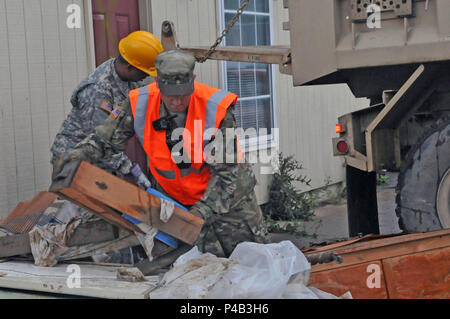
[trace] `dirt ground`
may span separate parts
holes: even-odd
[[[328,205],[316,208],[315,212],[316,216],[315,220],[311,222],[307,222],[303,224],[303,229],[309,234],[316,234],[317,238],[309,237],[300,237],[288,234],[282,234],[274,233],[270,234],[272,242],[279,242],[283,240],[290,240],[300,248],[311,246],[316,243],[332,242],[346,239],[349,237],[348,228],[346,202],[338,205]],[[395,213],[395,189],[397,182],[397,173],[388,172],[389,181],[377,187],[377,192],[380,232],[382,234],[394,234],[402,232],[398,225],[398,219]]]

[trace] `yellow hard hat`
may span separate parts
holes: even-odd
[[[121,55],[128,63],[151,76],[156,77],[157,73],[154,62],[156,58],[164,49],[160,41],[152,33],[145,31],[136,31],[121,40],[119,44],[119,51]]]

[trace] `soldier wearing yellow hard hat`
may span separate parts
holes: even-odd
[[[136,31],[120,41],[119,46],[119,51],[122,58],[132,66],[155,78],[157,74],[155,66],[155,59],[163,50],[162,44],[160,42],[153,34],[145,31]]]
[[[72,110],[58,133],[51,149],[53,157],[69,151],[89,134],[93,133],[96,126],[103,124],[103,122],[112,112],[116,112],[115,107],[123,102],[128,96],[129,91],[145,85],[145,83],[139,82],[149,76],[156,77],[155,60],[158,55],[164,51],[162,44],[154,35],[146,31],[135,31],[119,42],[119,56],[105,62],[79,84],[73,93],[71,98]],[[120,161],[116,163],[105,163],[106,170],[109,166],[117,168]]]
[[[129,91],[148,84],[141,81],[149,76],[156,77],[155,60],[158,55],[164,51],[162,44],[153,34],[145,31],[135,31],[119,42],[119,56],[106,61],[80,83],[74,91],[71,98],[72,109],[62,124],[51,148],[52,158],[52,163],[58,155],[72,151],[75,146],[84,139],[95,132],[95,128],[103,123],[110,115],[117,116],[122,112],[119,107],[128,97]],[[122,177],[128,176],[130,172],[130,159],[121,151],[118,155],[100,161],[97,166]],[[67,201],[62,207],[72,211],[77,211],[81,214],[84,210],[78,207],[69,207],[74,205]],[[129,250],[127,254],[122,253],[116,254],[116,259],[131,255]],[[140,252],[144,257],[146,252]],[[137,255],[135,250],[132,255]],[[130,264],[130,259],[125,261]]]

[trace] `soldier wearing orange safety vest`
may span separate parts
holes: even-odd
[[[158,73],[156,83],[131,91],[129,95],[129,100],[118,106],[118,113],[110,116],[102,126],[97,127],[96,132],[79,144],[75,151],[61,159],[54,167],[54,173],[60,172],[67,159],[81,159],[94,162],[110,153],[113,148],[117,153],[123,149],[127,139],[136,135],[142,144],[148,156],[150,169],[158,190],[188,207],[193,214],[200,215],[206,222],[197,244],[203,252],[207,231],[212,228],[226,256],[230,255],[238,243],[246,241],[266,243],[267,232],[263,224],[262,214],[256,200],[254,189],[256,180],[250,164],[241,163],[242,155],[238,140],[234,132],[235,126],[234,110],[238,97],[234,94],[196,82],[194,73],[195,59],[190,53],[180,50],[173,50],[161,53],[154,62]]]

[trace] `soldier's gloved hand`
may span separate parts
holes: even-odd
[[[195,206],[191,208],[189,212],[190,213],[202,219],[204,219],[204,218],[199,209],[198,210]]]
[[[64,179],[74,174],[82,160],[86,160],[82,151],[75,150],[69,153],[64,153],[57,156],[53,160],[53,165],[52,180],[53,182]]]
[[[152,184],[142,171],[139,165],[140,164],[135,163],[131,169],[131,173],[136,179],[136,184],[141,188],[145,190],[152,188]]]

